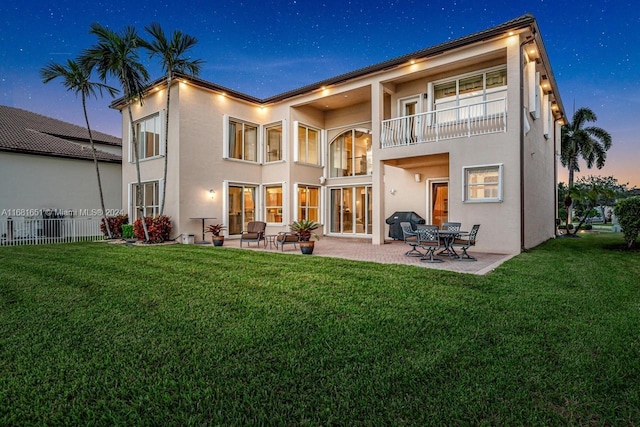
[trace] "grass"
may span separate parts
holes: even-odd
[[[640,417],[640,254],[610,249],[621,242],[621,235],[608,234],[554,240],[515,258],[483,277],[411,267],[187,245],[130,247],[98,243],[2,248],[0,257],[0,424],[79,425],[330,425],[639,425]]]

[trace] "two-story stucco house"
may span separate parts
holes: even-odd
[[[197,78],[182,76],[171,89],[168,178],[163,182],[163,128],[166,88],[163,78],[151,85],[143,105],[132,105],[135,126],[141,140],[141,172],[146,213],[153,216],[158,210],[162,186],[166,185],[166,212],[174,221],[174,235],[201,232],[200,216],[225,225],[227,238],[238,236],[249,220],[267,221],[267,234],[287,230],[291,220],[312,219],[322,223],[324,235],[367,238],[374,244],[382,244],[389,232],[385,219],[395,211],[415,211],[429,223],[438,224],[448,220],[462,222],[464,230],[481,223],[477,252],[516,253],[555,236],[556,158],[563,107],[535,17],[526,15],[493,28],[262,100]],[[128,115],[123,113],[123,206],[135,217],[136,174],[131,147]],[[120,99],[112,107],[126,108]]]

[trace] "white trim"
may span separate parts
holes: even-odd
[[[222,117],[223,123],[223,153],[222,158],[225,159],[229,159],[229,119],[230,119],[229,115],[225,114],[224,113]]]
[[[545,139],[549,139],[550,135],[550,106],[549,95],[545,94],[542,98],[542,109],[543,127],[543,131]]]
[[[298,163],[299,159],[299,134],[298,136],[299,130],[299,121],[293,121],[293,136],[292,140],[293,144],[293,161]]]

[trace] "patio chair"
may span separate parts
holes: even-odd
[[[400,224],[403,234],[404,243],[409,245],[413,248],[404,254],[405,256],[422,257],[424,254],[416,249],[419,244],[416,233],[413,229],[410,222],[400,222]]]
[[[464,261],[476,261],[476,258],[469,255],[467,252],[468,249],[476,244],[476,239],[477,235],[480,225],[476,223],[472,228],[468,235],[462,235],[454,239],[451,245],[458,248],[462,249],[462,255],[457,260]]]
[[[435,225],[424,225],[416,230],[417,239],[420,247],[427,252],[421,257],[420,261],[434,263],[439,262],[443,262],[443,259],[434,257],[434,253],[441,248],[440,238],[438,232],[438,227]]]
[[[441,228],[443,230],[456,231],[460,231],[461,227],[461,223],[459,222],[443,222]]]
[[[265,222],[257,221],[248,222],[246,231],[242,231],[241,236],[240,243],[240,247],[242,247],[243,242],[247,242],[248,247],[250,242],[255,242],[259,245],[261,240],[265,242],[265,247],[266,245],[265,234],[266,224]]]
[[[274,241],[276,248],[280,247],[281,251],[284,251],[284,246],[288,244],[293,244],[294,248],[296,248],[299,241],[299,237],[298,234],[289,232],[279,232]]]

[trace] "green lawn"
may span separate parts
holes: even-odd
[[[485,277],[465,275],[408,266],[396,266],[314,257],[185,245],[137,247],[99,243],[0,248],[0,424],[77,425],[494,425],[640,425],[640,252],[627,253],[607,247],[622,242],[621,234],[608,234],[558,239],[513,259]]]

